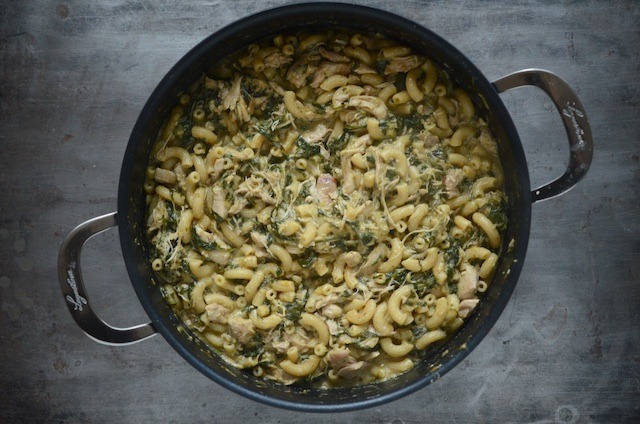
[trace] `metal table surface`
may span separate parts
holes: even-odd
[[[490,80],[521,68],[544,67],[564,77],[581,97],[589,117],[595,141],[594,163],[587,177],[571,193],[533,206],[531,239],[524,268],[510,303],[489,335],[461,364],[437,382],[401,400],[363,411],[325,415],[294,413],[249,401],[214,384],[183,360],[160,336],[128,347],[106,347],[87,338],[71,319],[57,284],[56,261],[61,241],[77,223],[115,210],[120,164],[131,129],[147,97],[171,66],[197,42],[237,18],[286,2],[269,0],[128,1],[6,1],[0,11],[0,302],[0,422],[183,422],[306,423],[539,422],[550,423],[639,422],[640,416],[640,124],[640,8],[636,1],[557,2],[533,0],[510,6],[501,1],[382,1],[362,2],[409,17],[442,35],[472,60]],[[529,87],[501,95],[523,139],[533,186],[544,183],[563,172],[569,151],[559,116],[542,92]],[[84,249],[83,264],[90,295],[99,314],[114,325],[127,326],[148,320],[128,281],[115,230],[91,240]]]

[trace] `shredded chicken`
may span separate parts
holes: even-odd
[[[272,346],[280,353],[286,353],[290,346],[290,342],[286,340],[282,340],[275,342],[271,342],[271,346]]]
[[[348,348],[336,349],[334,348],[329,352],[327,356],[329,364],[332,368],[338,370],[350,364],[357,362],[351,355],[350,357],[350,352]]]
[[[195,224],[193,228],[196,235],[204,242],[209,244],[213,244],[222,249],[230,249],[230,247],[219,235],[214,232],[209,232],[204,229],[199,225]]]
[[[385,103],[379,97],[375,96],[359,95],[360,96],[355,96],[349,99],[348,106],[360,109],[365,111],[373,115],[378,119],[382,119],[386,117],[388,112],[388,109]]]
[[[342,192],[346,194],[346,195],[350,195],[356,188],[351,163],[351,155],[342,155],[341,159],[342,175]]]
[[[368,275],[374,271],[377,267],[378,263],[384,255],[385,257],[387,248],[383,243],[380,243],[371,251],[367,257],[366,261],[361,266],[358,272],[358,275]]]
[[[364,74],[375,74],[376,72],[374,69],[362,63],[359,63],[357,67],[354,70],[354,72],[361,75]]]
[[[233,205],[228,210],[229,214],[235,215],[236,214],[242,211],[248,203],[247,199],[243,197],[239,197],[241,198],[236,198]]]
[[[215,160],[211,173],[211,174],[214,179],[217,179],[219,176],[224,170],[224,164],[225,162],[223,158],[219,158]]]
[[[212,193],[213,197],[212,204],[212,211],[223,219],[227,217],[228,211],[224,201],[225,199],[225,194],[224,190],[220,187],[212,187]]]
[[[208,304],[205,308],[206,313],[209,320],[216,323],[225,324],[227,323],[227,320],[231,312],[232,311],[220,304],[213,302],[215,303]]]
[[[154,178],[156,182],[163,184],[173,184],[177,182],[177,178],[174,172],[161,168],[156,168]]]
[[[332,75],[348,75],[351,69],[350,65],[345,63],[323,62],[314,73],[311,83],[309,85],[314,88],[318,88],[323,81],[328,77]]]
[[[209,260],[219,265],[224,266],[228,265],[230,260],[231,254],[229,251],[225,251],[217,249],[215,250],[207,251],[203,251],[202,254]]]
[[[345,366],[338,371],[338,375],[345,378],[350,379],[356,378],[360,371],[367,366],[367,363],[363,361],[357,361],[357,362]]]
[[[250,319],[243,318],[235,314],[228,319],[228,324],[232,334],[239,341],[243,344],[247,344],[252,339],[255,334],[255,327]]]
[[[272,68],[278,68],[283,65],[291,63],[292,58],[281,53],[273,53],[265,58],[264,61],[265,67]]]
[[[474,296],[477,289],[477,284],[479,280],[479,276],[477,271],[475,267],[469,264],[465,264],[464,269],[461,273],[459,282],[458,283],[458,297],[462,300],[470,299]]]
[[[147,232],[151,233],[161,228],[164,224],[168,217],[168,212],[166,207],[166,203],[162,200],[160,200],[150,214],[147,220]]]
[[[280,383],[284,384],[285,385],[290,385],[297,381],[299,379],[287,373],[279,367],[275,367],[274,371],[273,372],[273,378]]]
[[[316,189],[320,203],[323,207],[329,205],[333,199],[337,198],[337,182],[335,178],[330,174],[323,174],[318,177],[316,184]]]
[[[308,53],[303,55],[295,62],[291,66],[289,70],[286,75],[286,79],[297,88],[301,88],[306,82],[308,77],[315,72],[317,68],[317,64],[312,63],[312,56]]]
[[[319,123],[319,124],[315,126],[312,130],[307,131],[302,134],[302,138],[309,143],[313,144],[321,142],[325,140],[327,136],[333,131],[323,123]]]
[[[331,293],[325,296],[321,296],[316,300],[315,304],[315,308],[318,309],[322,308],[328,305],[330,305],[337,301],[339,297],[336,293]]]
[[[342,62],[347,63],[351,61],[348,57],[332,51],[329,51],[321,47],[319,50],[320,53],[323,57],[332,62]]]
[[[238,101],[241,96],[240,90],[241,86],[242,77],[238,76],[234,80],[231,87],[224,95],[222,99],[222,106],[227,110],[231,110],[235,108]]]
[[[337,89],[334,93],[332,97],[332,104],[333,108],[338,109],[342,107],[348,100],[350,96],[350,93],[355,91],[355,96],[360,94],[365,90],[361,87],[357,86],[352,86],[348,87],[343,87]],[[350,90],[348,92],[347,88]]]
[[[332,369],[336,371],[339,376],[349,379],[356,377],[359,371],[366,367],[367,363],[363,361],[359,361],[352,357],[348,348],[341,349],[333,349],[327,354],[328,362]]]
[[[409,55],[411,56],[397,57],[393,58],[386,67],[383,74],[387,75],[398,72],[407,72],[412,69],[420,65],[420,59],[415,55]]]
[[[250,233],[250,236],[252,240],[256,245],[265,249],[269,248],[268,247],[268,239],[266,235],[255,231],[254,231]]]
[[[332,319],[327,319],[326,322],[329,329],[329,331],[332,336],[337,336],[340,331],[340,329],[336,321]]]
[[[306,350],[309,346],[310,341],[308,336],[302,332],[303,331],[299,329],[292,334],[285,334],[283,338],[289,342],[292,347],[295,347],[302,351]]]
[[[222,106],[227,110],[235,110],[236,113],[239,119],[245,122],[250,121],[250,115],[245,101],[241,94],[241,87],[242,77],[238,76],[234,80],[230,89],[222,99]]]
[[[466,318],[473,309],[475,308],[479,301],[479,299],[465,299],[460,302],[458,314],[460,318]]]
[[[338,318],[343,314],[343,309],[339,306],[334,304],[330,304],[323,307],[321,311],[321,315],[325,317],[333,319]]]
[[[180,188],[184,190],[186,186],[186,174],[179,162],[174,168],[174,173],[176,176],[177,181]]]
[[[462,170],[458,168],[450,169],[446,174],[443,180],[444,185],[446,190],[448,194],[457,194],[459,193],[457,188],[459,184],[464,178],[464,174]]]
[[[439,143],[439,138],[436,136],[426,131],[422,131],[418,134],[419,140],[423,141],[424,147],[429,148],[431,148],[435,146]]]

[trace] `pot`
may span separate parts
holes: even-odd
[[[248,398],[279,407],[312,412],[353,410],[381,404],[412,393],[439,378],[456,365],[476,347],[498,319],[513,291],[523,264],[529,236],[532,204],[562,194],[574,186],[588,171],[592,157],[592,138],[586,114],[580,101],[564,81],[548,71],[533,69],[516,72],[490,83],[465,56],[435,33],[411,21],[387,12],[356,5],[324,3],[290,5],[262,12],[236,22],[211,35],[191,50],[170,70],[151,95],[138,118],[125,151],[119,182],[117,211],[85,222],[71,232],[61,246],[58,265],[59,282],[68,307],[77,324],[94,340],[111,345],[134,343],[160,333],[179,354],[206,376],[225,387]],[[505,190],[508,197],[508,226],[495,276],[479,305],[456,333],[407,373],[387,381],[354,387],[326,389],[300,385],[286,386],[258,379],[251,374],[228,365],[196,338],[176,316],[154,283],[145,235],[145,171],[153,143],[178,94],[187,89],[213,62],[267,36],[290,31],[328,28],[332,27],[368,32],[372,29],[409,46],[432,59],[452,76],[456,83],[468,92],[482,111],[496,139],[505,176]],[[522,145],[511,118],[499,96],[502,91],[521,86],[537,86],[544,90],[556,106],[565,125],[569,142],[569,162],[564,174],[552,182],[532,191]],[[93,312],[83,282],[80,264],[80,251],[88,238],[117,225],[125,263],[134,289],[151,322],[122,330],[108,325]]]

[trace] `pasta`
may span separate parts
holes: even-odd
[[[362,384],[388,379],[408,371],[431,349],[459,328],[488,288],[498,264],[506,226],[506,197],[502,189],[503,178],[494,138],[468,93],[460,88],[434,62],[393,41],[376,35],[333,33],[285,34],[249,46],[246,50],[215,65],[186,93],[182,94],[160,132],[147,169],[147,232],[150,249],[149,263],[159,281],[164,298],[191,331],[229,363],[262,378],[286,384],[313,380],[323,387]]]

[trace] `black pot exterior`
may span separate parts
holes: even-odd
[[[390,13],[361,6],[333,3],[310,3],[291,5],[266,11],[241,20],[222,29],[198,44],[175,65],[154,90],[139,116],[127,146],[121,172],[118,196],[118,222],[123,255],[135,291],[155,327],[186,360],[208,377],[225,387],[248,398],[279,407],[310,412],[334,412],[365,408],[400,398],[427,385],[449,371],[474,349],[493,326],[505,307],[518,279],[527,247],[531,216],[531,197],[528,171],[520,140],[510,116],[493,86],[465,56],[437,35],[413,22]],[[183,92],[215,62],[264,37],[287,32],[319,30],[328,28],[346,28],[363,32],[377,32],[396,40],[431,58],[451,75],[456,83],[468,91],[485,116],[496,138],[505,176],[509,223],[495,277],[477,308],[457,333],[443,344],[428,351],[422,362],[402,376],[385,382],[354,387],[325,390],[309,386],[285,386],[257,379],[249,372],[244,372],[228,365],[214,354],[185,327],[165,302],[153,280],[145,237],[145,171],[152,146],[179,93]],[[513,240],[512,249],[506,246]]]

